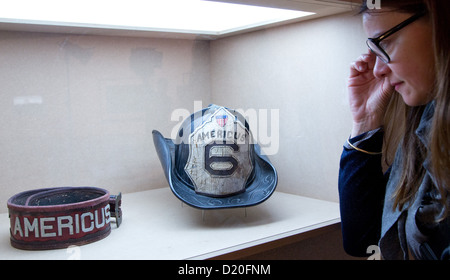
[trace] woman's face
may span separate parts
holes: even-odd
[[[435,77],[434,72],[434,53],[432,45],[432,32],[431,25],[426,17],[422,17],[387,38],[380,43],[392,61],[387,64],[377,57],[374,69],[374,73],[377,78],[386,78],[389,83],[400,93],[405,103],[410,106],[417,106],[426,104],[433,99],[432,92]],[[375,38],[412,16],[411,14],[379,10],[380,11],[363,14],[363,26],[369,38]]]

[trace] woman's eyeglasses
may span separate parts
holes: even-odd
[[[391,61],[391,60],[389,56],[384,49],[380,46],[380,42],[395,33],[408,25],[421,17],[427,13],[425,11],[416,14],[407,19],[379,36],[380,37],[374,38],[368,38],[366,42],[371,51],[380,58],[383,62],[388,63]]]

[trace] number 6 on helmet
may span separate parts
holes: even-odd
[[[166,139],[157,131],[153,131],[153,137],[155,146],[167,179],[174,194],[181,200],[191,206],[202,209],[211,209],[254,206],[268,199],[275,189],[277,184],[277,172],[266,156],[262,155],[259,147],[254,141],[247,122],[243,116],[234,110],[215,105],[211,105],[193,114],[182,123],[176,140]]]

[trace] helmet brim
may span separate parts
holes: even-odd
[[[193,207],[201,209],[218,209],[244,207],[250,207],[261,203],[268,199],[273,193],[277,184],[277,173],[274,167],[266,156],[261,154],[259,145],[254,144],[255,166],[255,175],[253,181],[247,185],[245,192],[225,197],[211,197],[203,195],[197,193],[178,178],[174,171],[175,163],[175,145],[172,139],[165,138],[159,131],[153,130],[153,136],[154,144],[167,180],[173,193],[183,202]]]

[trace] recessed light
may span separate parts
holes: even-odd
[[[123,29],[189,33],[212,35],[221,35],[250,28],[276,23],[314,14],[310,12],[245,5],[211,1],[193,0],[65,0],[0,0],[0,22],[34,24],[64,26],[90,27],[112,29]]]

